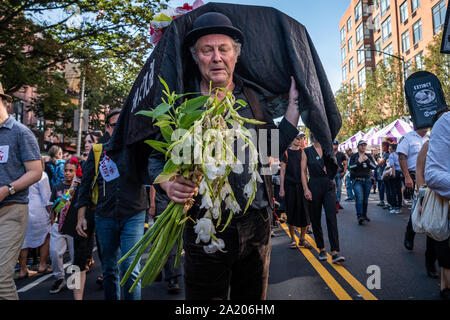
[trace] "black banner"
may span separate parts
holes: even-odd
[[[435,115],[441,110],[447,107],[443,91],[439,79],[432,73],[424,71],[420,71],[411,75],[405,82],[405,89],[406,97],[414,125],[414,129],[428,128],[432,127]]]
[[[153,127],[150,119],[135,113],[139,111],[152,109],[161,103],[162,89],[158,77],[163,78],[168,84],[170,89],[180,93],[191,92],[191,84],[198,74],[198,70],[187,48],[183,48],[183,39],[191,29],[196,18],[203,13],[213,11],[222,13],[229,17],[235,27],[239,28],[244,33],[245,41],[235,71],[251,86],[272,102],[268,111],[276,118],[283,115],[287,107],[287,103],[275,103],[282,99],[274,99],[289,92],[290,76],[294,75],[300,94],[299,103],[302,118],[307,127],[312,131],[322,145],[326,154],[331,154],[333,140],[341,128],[341,118],[329,82],[314,46],[304,26],[276,9],[268,7],[209,3],[174,20],[166,30],[161,40],[155,48],[136,80],[123,108],[116,131],[113,136],[113,150],[154,137],[158,133],[157,128]]]

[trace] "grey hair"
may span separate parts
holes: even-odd
[[[238,58],[240,56],[242,47],[242,44],[237,41],[233,39],[232,39],[234,51],[236,52]],[[197,63],[198,61],[198,56],[196,48],[197,44],[197,42],[192,46],[190,47],[190,51],[195,62]]]

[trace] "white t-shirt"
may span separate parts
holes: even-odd
[[[397,148],[397,153],[401,153],[407,156],[407,163],[409,171],[416,171],[416,167],[417,157],[424,143],[429,140],[428,134],[422,137],[415,131],[411,131],[404,136],[401,140]]]

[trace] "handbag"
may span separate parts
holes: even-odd
[[[425,230],[423,229],[422,220],[422,205],[423,201],[427,188],[425,185],[424,187],[420,187],[418,193],[415,198],[413,203],[412,210],[411,221],[412,219],[412,226],[415,233],[425,233]]]
[[[450,200],[445,199],[429,188],[428,188],[425,194],[422,205],[422,210],[421,221],[423,229],[427,235],[437,241],[442,241],[446,240],[450,237],[449,216],[449,204]]]
[[[391,167],[386,167],[383,172],[382,177],[383,180],[387,180],[391,178],[393,175],[393,168]]]

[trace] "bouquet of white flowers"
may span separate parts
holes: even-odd
[[[233,215],[242,211],[227,178],[231,172],[241,174],[244,170],[241,158],[236,156],[233,146],[240,141],[242,146],[237,148],[238,153],[249,148],[249,172],[251,177],[243,192],[248,199],[244,212],[246,212],[255,197],[258,182],[262,182],[258,169],[258,153],[252,135],[244,125],[246,122],[258,125],[265,124],[256,120],[241,117],[236,111],[247,106],[246,102],[241,100],[236,101],[232,93],[225,89],[218,89],[214,95],[210,90],[210,96],[201,96],[188,100],[186,94],[180,95],[170,91],[166,83],[160,79],[165,88],[163,92],[166,97],[158,107],[150,111],[142,111],[137,114],[151,117],[160,130],[165,142],[150,140],[146,141],[151,147],[165,154],[167,161],[163,171],[153,183],[158,184],[173,179],[179,175],[194,182],[198,187],[198,193],[203,197],[200,208],[206,210],[205,216],[196,222],[187,214],[195,202],[192,198],[184,204],[171,203],[142,238],[118,263],[121,263],[137,250],[136,256],[120,284],[124,285],[145,250],[150,247],[149,254],[146,262],[130,291],[133,291],[138,282],[142,278],[142,287],[150,285],[158,275],[167,261],[171,249],[177,242],[177,251],[175,267],[178,267],[183,246],[183,233],[186,221],[190,219],[195,223],[194,229],[197,234],[196,243],[204,243],[204,251],[209,254],[225,250],[226,243],[217,235],[225,230],[231,221]],[[222,224],[222,202],[229,213],[228,218],[222,230],[215,230]],[[174,107],[179,99],[186,99],[178,107]],[[225,94],[222,99],[217,98],[220,91]]]

